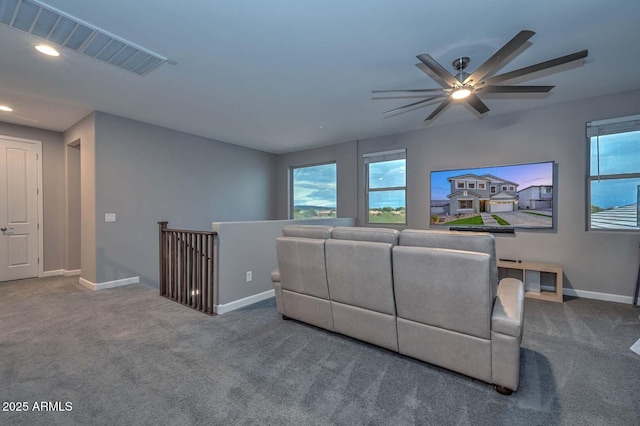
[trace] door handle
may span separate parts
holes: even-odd
[[[2,227],[1,229],[0,227],[0,231],[5,232],[8,230],[12,230],[15,228],[11,227]]]

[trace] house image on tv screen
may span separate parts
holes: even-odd
[[[519,184],[490,174],[479,175],[469,174],[465,174],[447,178],[451,186],[451,193],[446,196],[450,199],[449,214],[480,213],[511,212],[517,210],[519,205],[518,190]]]
[[[523,210],[550,209],[552,208],[553,196],[553,187],[550,185],[538,185],[536,186],[530,186],[522,190],[518,191],[518,208]]]

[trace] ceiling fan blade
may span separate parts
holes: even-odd
[[[534,31],[522,30],[508,42],[491,57],[481,65],[470,75],[464,80],[463,84],[467,84],[471,82],[479,82],[488,75],[494,72],[502,67],[507,59],[527,42],[535,33]]]
[[[417,93],[426,92],[441,92],[444,90],[442,89],[399,89],[397,90],[380,90],[372,91],[372,93],[384,93],[403,92]]]
[[[418,67],[426,73],[441,85],[445,88],[450,88],[455,85],[459,85],[460,83],[456,78],[429,55],[427,54],[423,54],[416,56],[422,63],[426,68],[421,67],[418,63]]]
[[[510,80],[516,78],[562,65],[587,57],[588,53],[588,50],[583,50],[578,52],[540,63],[523,68],[503,74],[486,79],[483,84],[488,85]]]
[[[411,107],[428,102],[429,101],[442,97],[442,95],[431,97],[414,103],[409,104],[396,108],[383,112],[383,114],[386,114],[401,110],[407,108]]]
[[[425,125],[429,125],[430,124],[449,106],[451,102],[451,98],[447,96],[442,102],[424,121]]]
[[[479,113],[480,115],[484,115],[485,113],[489,112],[489,108],[474,94],[470,94],[466,99],[467,103]]]
[[[431,100],[422,104],[409,108],[397,112],[386,114],[381,118],[386,119],[409,112],[428,107],[435,105],[439,100],[439,98],[437,99]]]
[[[496,86],[492,85],[490,86],[485,86],[475,90],[482,93],[546,93],[553,89],[556,86]]]
[[[376,96],[371,98],[373,100],[396,99],[423,99],[428,97],[432,97],[432,95],[405,95],[403,96]]]

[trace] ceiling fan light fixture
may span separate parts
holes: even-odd
[[[462,99],[466,98],[471,95],[471,90],[465,87],[455,89],[451,94],[452,99]]]
[[[60,54],[57,50],[50,46],[46,45],[36,45],[35,48],[37,50],[41,53],[46,55],[55,57],[60,56]]]

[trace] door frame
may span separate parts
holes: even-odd
[[[0,139],[35,145],[37,157],[36,160],[36,165],[37,199],[37,239],[38,261],[38,277],[42,277],[45,276],[44,271],[43,228],[44,230],[43,219],[43,190],[42,161],[42,141],[11,136],[0,134]]]

